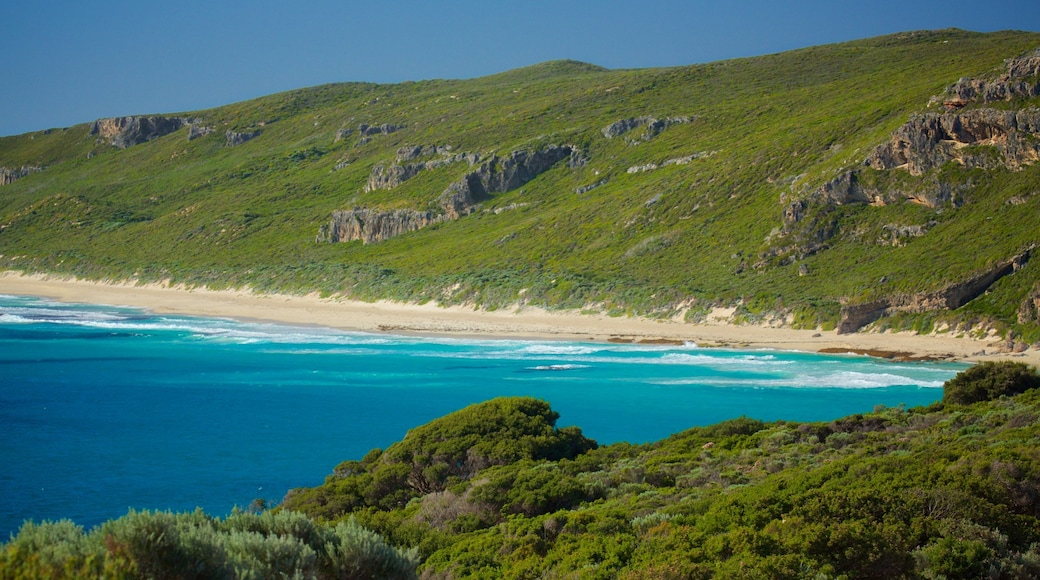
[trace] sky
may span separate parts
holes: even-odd
[[[393,83],[409,80],[474,78],[555,59],[574,59],[614,69],[679,66],[772,53],[899,32],[953,27],[982,32],[1010,29],[1040,31],[1040,0],[994,0],[952,3],[948,0],[877,0],[872,2],[837,0],[687,0],[514,0],[509,2],[409,0],[384,1],[156,0],[1,0],[0,5],[0,57],[3,63],[0,85],[0,136],[73,125],[104,117],[194,111],[302,87],[349,81]]]

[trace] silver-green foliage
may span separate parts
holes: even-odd
[[[314,522],[302,514],[285,511],[256,514],[236,511],[223,520],[211,517],[199,510],[188,513],[131,511],[125,516],[105,523],[89,532],[67,520],[40,523],[26,522],[15,536],[0,548],[0,578],[64,577],[69,578],[100,577],[153,578],[320,579],[413,578],[420,558],[415,550],[400,550],[387,544],[381,536],[362,527],[352,520],[332,528]]]

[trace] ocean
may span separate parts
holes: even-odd
[[[260,498],[276,504],[290,488],[319,485],[340,461],[361,458],[370,448],[386,448],[417,426],[465,406],[500,396],[532,396],[548,401],[560,415],[558,426],[576,425],[597,442],[652,442],[683,430],[741,416],[767,420],[820,421],[872,410],[878,405],[926,405],[942,398],[942,383],[967,366],[949,363],[897,363],[862,357],[776,351],[596,343],[410,337],[183,316],[157,315],[140,309],[55,302],[33,297],[0,296],[0,538],[6,539],[26,520],[70,519],[87,528],[135,509],[190,510],[198,507],[220,516]]]

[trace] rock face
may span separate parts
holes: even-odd
[[[149,141],[176,131],[190,123],[189,119],[154,116],[143,117],[139,116],[107,118],[99,119],[92,124],[90,131],[90,135],[97,135],[100,140],[106,141],[111,145],[121,149]]]
[[[363,136],[382,135],[388,135],[405,128],[407,126],[385,123],[378,125],[361,124],[358,128],[359,133]]]
[[[386,239],[423,228],[438,219],[430,212],[422,212],[411,210],[403,210],[381,211],[362,208],[356,208],[352,210],[335,211],[329,224],[321,227],[316,242],[340,242],[360,240],[365,244],[376,243]]]
[[[490,194],[510,191],[522,186],[564,159],[571,157],[577,150],[570,146],[561,146],[551,145],[542,150],[533,152],[523,150],[515,151],[505,158],[493,156],[477,170],[467,174],[461,179],[451,184],[441,195],[438,201],[448,219],[455,219],[468,213],[475,204]]]
[[[580,160],[580,153],[575,147],[550,145],[544,149],[536,151],[518,150],[505,157],[492,156],[475,171],[469,172],[448,187],[438,199],[442,214],[409,210],[397,210],[383,211],[364,208],[335,212],[329,224],[322,226],[316,239],[319,242],[337,242],[361,240],[365,243],[375,243],[405,233],[415,231],[436,222],[456,219],[473,211],[477,203],[492,194],[509,191],[520,187],[565,159]],[[366,186],[398,183],[421,170],[423,163],[404,166],[396,165],[374,171]],[[414,159],[419,156],[414,149],[404,148],[398,151],[398,159]],[[471,160],[470,154],[459,154],[449,159]],[[447,158],[433,161],[454,163]]]
[[[19,179],[43,170],[43,168],[35,166],[23,166],[19,168],[11,169],[0,167],[0,186],[10,184]]]
[[[865,163],[870,167],[881,170],[904,168],[913,175],[920,175],[951,160],[968,167],[991,169],[1001,166],[1016,169],[1040,159],[1040,110],[1032,108],[1018,111],[1006,111],[991,109],[979,109],[956,113],[916,115],[894,133],[890,141],[879,146],[870,154]],[[1000,155],[991,155],[986,149],[969,145],[989,146]]]
[[[388,166],[378,165],[373,168],[364,187],[365,192],[383,189],[392,189],[422,172],[446,166],[454,163],[465,162],[473,165],[480,161],[479,154],[467,153],[451,154],[451,149],[438,146],[412,146],[399,149],[397,153],[397,162],[413,160],[426,155],[440,154],[441,157],[423,162],[404,165],[396,164]]]
[[[236,132],[228,130],[225,134],[226,142],[226,146],[230,147],[242,144],[257,137],[262,133],[258,130],[251,132]]]
[[[915,313],[938,310],[953,310],[959,308],[980,295],[1001,278],[1012,273],[1022,267],[1030,258],[1033,247],[1023,253],[958,283],[951,284],[944,288],[935,292],[896,296],[869,302],[847,305],[842,308],[840,321],[837,329],[838,333],[851,333],[885,316],[900,312]]]
[[[881,171],[900,169],[918,177],[931,174],[946,163],[953,162],[965,167],[989,170],[1003,168],[1014,171],[1040,160],[1040,109],[1003,110],[990,108],[979,108],[953,112],[917,114],[896,130],[888,141],[876,147],[864,161],[864,166]],[[904,200],[934,208],[946,204],[960,205],[959,190],[933,176],[931,185],[926,182],[916,191],[881,191],[864,186],[859,178],[860,169],[852,169],[829,181],[802,198],[790,201],[784,209],[780,236],[792,238],[787,247],[775,247],[761,254],[763,259],[788,254],[803,257],[818,252],[837,232],[835,222],[827,217],[828,208],[849,204],[866,204],[883,205]],[[1007,72],[996,80],[962,79],[947,90],[947,109],[958,109],[973,103],[985,103],[1040,96],[1040,48],[1023,56],[1007,61]],[[921,232],[888,230],[892,243],[898,243],[899,239],[924,234],[926,227]],[[809,214],[813,216],[809,222],[804,221]]]
[[[212,127],[204,126],[192,122],[189,127],[188,139],[189,141],[209,135],[215,131]]]
[[[987,103],[1010,100],[1022,97],[1026,98],[1040,96],[1040,48],[1020,57],[1008,60],[1006,73],[999,78],[990,80],[980,79],[962,79],[948,89],[944,103],[949,109],[958,108],[974,102]]]
[[[650,116],[637,117],[618,120],[601,130],[604,137],[609,138],[617,137],[639,127],[646,127],[642,135],[637,139],[629,140],[633,142],[648,141],[664,130],[674,125],[692,122],[692,117],[683,116],[660,119]]]

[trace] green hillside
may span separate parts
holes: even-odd
[[[948,30],[909,33],[752,58],[673,68],[614,71],[572,61],[550,62],[473,80],[434,80],[388,85],[349,83],[307,88],[209,110],[137,117],[140,128],[102,122],[17,136],[0,138],[0,165],[10,177],[0,188],[0,267],[102,279],[132,279],[285,292],[457,303],[492,309],[516,303],[697,320],[711,305],[738,304],[737,322],[782,316],[795,326],[856,329],[866,324],[958,332],[991,327],[1029,342],[1039,340],[1040,266],[1028,260],[1038,234],[1040,123],[1038,70],[1029,69],[1040,34],[1023,32],[977,33]],[[143,121],[156,117],[177,122],[169,134]]]

